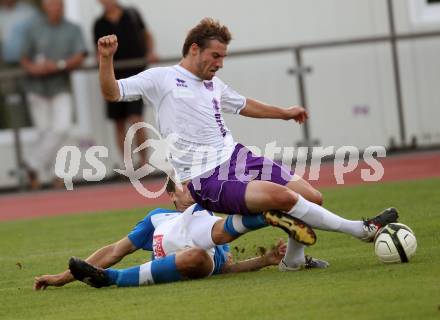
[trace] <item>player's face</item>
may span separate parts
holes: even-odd
[[[175,190],[174,192],[170,192],[169,194],[177,210],[182,212],[195,203],[187,187],[187,182],[186,184],[182,184],[182,188],[181,189],[176,184]]]
[[[223,67],[223,61],[227,54],[227,45],[222,43],[217,40],[210,40],[207,48],[203,49],[198,48],[198,53],[196,56],[196,60],[197,76],[204,80],[211,80],[215,75],[218,70]]]
[[[43,9],[47,16],[49,21],[54,23],[58,23],[63,17],[64,12],[63,1],[61,0],[44,0],[42,4]]]
[[[106,8],[108,8],[116,5],[118,3],[114,0],[99,0],[99,1],[101,4],[102,5]]]

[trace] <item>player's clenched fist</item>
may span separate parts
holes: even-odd
[[[301,124],[305,122],[308,118],[309,117],[308,112],[302,107],[298,106],[294,106],[288,108],[284,110],[285,114],[284,120],[290,120],[292,119]]]
[[[98,39],[98,44],[97,42],[98,48],[98,52],[100,56],[105,57],[110,57],[114,55],[117,50],[118,44],[117,36],[115,35],[107,35],[109,36],[105,36]]]

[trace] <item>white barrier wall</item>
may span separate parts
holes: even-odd
[[[386,0],[277,0],[270,3],[262,0],[249,0],[214,2],[198,0],[177,1],[173,0],[151,1],[127,0],[120,3],[136,6],[142,13],[155,38],[159,55],[163,57],[179,56],[186,31],[207,15],[217,18],[230,27],[234,37],[230,51],[253,48],[268,47],[300,43],[382,35],[387,34],[388,26]],[[321,145],[353,145],[363,148],[370,145],[381,145],[388,146],[391,139],[400,142],[390,46],[386,44],[367,45],[304,51],[304,64],[312,68],[305,81],[309,109],[311,114],[310,125],[311,138],[319,141]],[[415,136],[422,145],[440,143],[440,127],[437,122],[440,117],[440,90],[436,89],[440,81],[440,65],[439,61],[440,39],[425,39],[400,43],[399,49],[403,91],[404,113],[408,140]],[[299,102],[296,79],[286,71],[295,66],[292,54],[286,52],[252,57],[228,58],[225,62],[225,67],[219,74],[222,79],[244,95],[286,106]],[[104,110],[96,74],[88,72],[74,75],[73,81],[78,111],[78,124],[73,135],[72,143],[80,144],[85,148],[91,144],[105,145],[110,148],[111,158],[107,162],[109,172],[117,157],[111,124],[105,119]],[[264,148],[265,144],[275,140],[278,146],[295,146],[303,140],[302,130],[297,124],[270,120],[258,120],[227,116],[227,121],[236,139],[246,144]],[[440,29],[440,17],[427,13],[432,7],[428,7],[423,0],[394,0],[397,33]],[[92,26],[94,19],[101,13],[100,2],[91,0],[65,0],[67,17],[81,24],[93,56]],[[16,184],[16,180],[6,175],[15,165],[11,149],[12,139],[10,133],[0,132],[1,165],[0,170],[0,187]],[[32,130],[25,130],[24,144],[32,143]],[[147,111],[147,120],[153,122],[152,110]]]
[[[215,2],[197,0],[181,1],[168,0],[154,1],[125,0],[120,2],[139,8],[156,38],[158,53],[163,56],[179,56],[185,33],[204,16],[216,17],[231,28],[234,38],[230,46],[230,51],[260,47],[269,47],[299,43],[372,36],[387,34],[389,28],[386,1],[382,0],[278,0],[270,4],[262,0],[250,0]],[[313,68],[313,72],[306,76],[307,103],[312,116],[310,120],[311,138],[316,139],[324,145],[337,145],[352,144],[362,148],[372,144],[388,145],[391,139],[400,142],[390,45],[385,44],[312,50],[304,53],[304,63]],[[440,143],[440,130],[435,119],[440,117],[439,99],[440,92],[434,88],[440,79],[438,56],[440,39],[424,39],[399,44],[403,90],[405,123],[408,141],[415,136],[420,144]],[[263,56],[231,59],[226,61],[224,70],[218,74],[245,95],[285,105],[298,103],[297,85],[294,78],[286,74],[288,68],[294,66],[293,57],[288,52]],[[264,121],[265,130],[259,130],[261,121],[226,118],[237,139],[246,143],[259,146],[276,139],[282,144],[296,145],[302,138],[301,129],[294,125],[287,125],[278,121]],[[394,0],[396,27],[397,32],[436,30],[440,25],[440,5],[427,7],[426,0]],[[72,0],[86,32],[90,30],[95,17],[100,11],[98,1]]]

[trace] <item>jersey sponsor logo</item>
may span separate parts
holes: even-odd
[[[177,78],[176,79],[176,86],[178,87],[182,87],[186,88],[188,87],[185,80],[184,80]]]
[[[207,90],[212,91],[214,90],[214,85],[212,81],[207,81],[203,82],[204,85]]]
[[[222,118],[220,111],[220,105],[217,99],[215,98],[213,98],[212,103],[215,113],[215,117],[217,125],[218,125],[221,133],[224,138],[226,136],[226,132],[225,125]]]
[[[165,251],[163,247],[163,235],[154,235],[153,238],[153,252],[155,257],[158,258],[165,257]]]

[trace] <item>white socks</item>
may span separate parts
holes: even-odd
[[[294,267],[298,267],[305,264],[305,256],[304,251],[305,245],[302,244],[294,240],[294,239],[290,237],[288,238],[287,249],[285,255],[283,259],[284,263],[289,267],[293,268]]]
[[[298,200],[291,210],[287,213],[307,223],[310,227],[322,230],[340,232],[347,233],[357,238],[361,238],[365,236],[365,231],[363,227],[363,221],[358,221],[348,220],[341,217],[320,206],[305,199],[300,195],[298,193]]]

